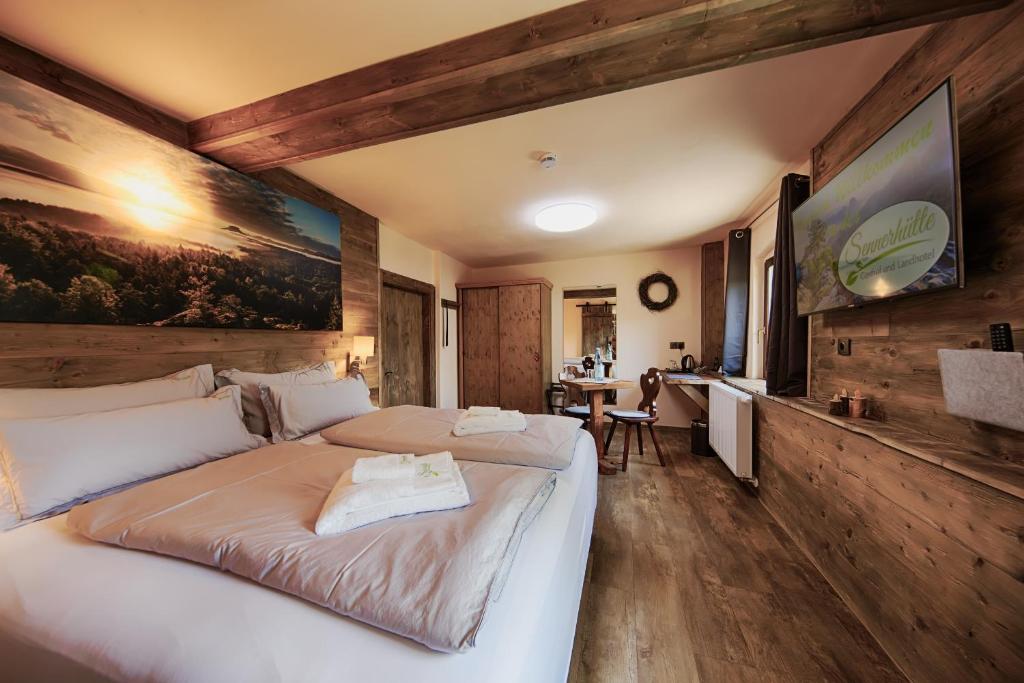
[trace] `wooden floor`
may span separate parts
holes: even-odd
[[[687,681],[725,682],[758,681],[902,681],[906,680],[821,576],[757,500],[738,483],[720,460],[690,455],[687,430],[658,430],[670,464],[662,469],[648,444],[641,458],[634,443],[627,473],[601,478],[587,585],[584,590],[570,676],[570,682]],[[623,451],[619,434],[608,451],[614,459]]]

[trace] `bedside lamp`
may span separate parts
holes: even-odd
[[[349,364],[349,375],[354,376],[361,374],[361,363],[374,354],[375,338],[371,336],[355,336],[353,340],[353,349],[351,353],[352,360]]]

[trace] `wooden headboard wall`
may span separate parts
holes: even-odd
[[[0,387],[72,387],[144,379],[200,363],[213,363],[215,370],[231,367],[254,371],[277,371],[324,360],[335,360],[343,373],[354,334],[379,337],[378,220],[326,191],[280,168],[254,175],[275,188],[337,214],[341,218],[343,332],[311,332],[17,323],[0,323]],[[87,77],[0,37],[0,69],[180,146],[187,146],[186,124]],[[371,389],[379,386],[376,357],[362,366]]]
[[[951,416],[945,410],[936,352],[940,348],[989,347],[988,324],[1009,321],[1019,346],[1024,346],[1024,175],[1024,61],[1024,3],[1018,2],[1002,10],[942,23],[931,29],[813,151],[813,183],[818,189],[930,91],[951,75],[955,78],[959,125],[966,282],[965,289],[944,291],[813,317],[811,333],[811,394],[818,398],[829,397],[843,386],[863,389],[872,399],[882,419],[950,440],[1001,458],[1024,462],[1023,434]],[[837,356],[836,339],[852,337],[852,356]]]

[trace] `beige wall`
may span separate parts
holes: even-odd
[[[429,248],[381,224],[380,231],[380,268],[435,285],[436,290],[437,406],[447,408],[458,407],[458,332],[456,312],[449,312],[449,346],[444,348],[441,299],[457,299],[456,283],[543,276],[553,283],[552,329],[553,381],[562,365],[564,357],[575,355],[570,349],[576,348],[581,331],[577,320],[564,312],[576,302],[563,302],[563,289],[614,286],[618,288],[617,319],[619,346],[618,371],[621,377],[637,378],[650,366],[666,367],[669,361],[678,358],[677,352],[668,350],[668,341],[685,340],[688,353],[700,349],[700,248],[690,248],[492,268],[474,269],[441,252]],[[758,332],[764,324],[764,261],[773,254],[778,205],[771,204],[760,218],[752,224],[750,308],[746,372],[747,377],[763,377],[763,335]],[[670,310],[653,314],[641,306],[634,290],[639,280],[658,269],[671,274],[680,289],[680,298]],[[667,386],[658,400],[663,425],[686,427],[698,414],[692,405]],[[620,393],[620,405],[632,407],[640,398],[639,390]]]
[[[434,284],[434,266],[432,250],[386,226],[381,224],[379,230],[379,261],[381,269],[392,272],[424,282]]]
[[[577,300],[563,298],[562,314],[563,324],[562,346],[563,350],[562,354],[564,358],[578,357],[580,353],[582,332],[582,316],[576,313]],[[557,305],[557,299],[552,303]]]
[[[700,348],[700,247],[624,254],[504,267],[472,269],[470,279],[477,282],[542,276],[553,283],[552,330],[552,371],[554,380],[561,366],[563,346],[563,308],[557,304],[566,289],[613,285],[617,288],[617,322],[619,376],[636,380],[649,366],[666,367],[670,359],[678,359],[678,352],[669,350],[669,341],[684,340],[688,351]],[[641,305],[635,289],[643,277],[661,269],[673,277],[679,289],[679,298],[674,306],[661,313],[650,312]],[[658,401],[661,424],[673,426],[689,426],[690,419],[700,412],[672,388],[664,387]],[[639,389],[620,392],[619,405],[635,407],[641,396]]]
[[[443,347],[443,327],[442,322],[444,310],[439,308],[438,323],[438,348],[439,352],[438,375],[438,406],[442,408],[458,408],[458,318],[457,311],[452,310],[448,312],[449,333],[449,346]],[[443,253],[434,251],[438,297],[457,301],[456,283],[464,281],[467,277],[470,270],[468,266]]]
[[[436,397],[438,407],[453,408],[458,407],[457,342],[457,317],[453,311],[449,315],[449,347],[443,347],[443,312],[441,298],[453,300],[457,298],[456,283],[464,279],[469,271],[469,267],[441,252],[429,248],[381,224],[379,237],[381,269],[431,284],[435,287],[436,353],[437,368]]]

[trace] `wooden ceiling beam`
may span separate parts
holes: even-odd
[[[190,147],[243,171],[257,171],[359,148],[764,59],[1000,8],[1011,0],[816,0],[712,0],[705,2],[678,0],[589,0],[347,73],[189,123]]]
[[[189,124],[193,150],[205,153],[286,131],[325,116],[333,116],[426,95],[548,62],[704,20],[706,13],[712,11],[719,16],[769,3],[773,0],[721,0],[707,4],[673,0],[643,0],[631,3],[618,0],[590,0],[332,77],[220,113],[198,119]]]

